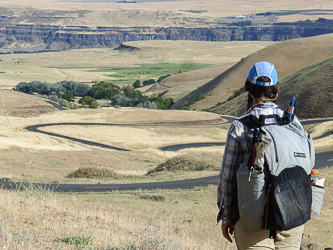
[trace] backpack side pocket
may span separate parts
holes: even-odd
[[[323,203],[324,193],[325,195],[325,190],[323,187],[315,185],[312,185],[312,212],[311,219],[315,219],[320,213]]]
[[[237,175],[238,202],[239,212],[240,216],[247,226],[252,230],[262,229],[263,224],[264,220],[263,216],[264,214],[265,200],[265,192],[266,186],[265,181],[265,177],[264,173],[250,172],[248,165],[248,160],[251,155],[240,165]]]

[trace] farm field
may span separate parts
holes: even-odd
[[[87,82],[107,80],[119,80],[119,78],[111,77],[110,73],[104,72],[111,68],[139,68],[141,64],[169,63],[178,64],[181,70],[183,64],[208,64],[221,65],[221,68],[215,69],[212,73],[213,76],[226,69],[247,55],[266,47],[273,43],[271,42],[206,42],[184,41],[143,41],[138,42],[129,42],[125,44],[139,49],[134,51],[107,49],[88,49],[26,54],[20,54],[0,55],[1,62],[0,63],[0,84],[3,88],[8,87],[13,87],[22,81],[44,81],[52,83],[64,80],[83,82]],[[144,74],[137,78],[143,80],[150,79]],[[154,76],[157,79],[159,75],[155,73]]]

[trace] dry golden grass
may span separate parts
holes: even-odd
[[[54,111],[53,106],[44,102],[42,98],[6,90],[0,90],[0,125],[1,129],[0,138],[0,161],[2,165],[0,172],[0,177],[6,177],[17,181],[30,180],[41,182],[75,182],[96,183],[101,180],[70,180],[64,177],[82,167],[107,168],[120,174],[133,175],[142,175],[168,159],[178,155],[187,154],[206,154],[205,159],[209,160],[213,159],[215,165],[219,165],[220,157],[223,147],[212,147],[206,148],[201,151],[197,149],[185,149],[178,152],[163,152],[157,148],[168,145],[195,142],[221,142],[225,140],[226,126],[220,125],[209,126],[199,125],[205,123],[212,124],[223,121],[218,115],[204,112],[183,111],[171,110],[167,111],[132,108],[126,108],[116,109],[112,108],[92,110]],[[67,122],[129,124],[172,124],[168,126],[145,126],[133,127],[111,126],[55,126],[41,129],[87,140],[130,149],[130,152],[119,152],[112,150],[103,150],[99,148],[74,142],[64,139],[27,131],[23,129],[29,125]],[[191,174],[188,176],[199,177],[217,173],[206,171],[208,172]],[[174,178],[187,178],[186,174]],[[100,182],[109,183],[110,179],[105,179]],[[147,182],[151,180],[134,180]],[[199,124],[194,126],[188,124]],[[156,179],[161,180],[161,176]]]
[[[123,108],[119,109],[109,108],[90,110],[84,109],[80,110],[54,111],[53,107],[37,97],[2,89],[0,97],[1,106],[0,111],[1,140],[0,147],[1,151],[0,160],[2,167],[0,171],[0,177],[7,177],[17,181],[24,180],[30,180],[42,182],[77,183],[95,183],[99,182],[108,183],[110,179],[98,180],[69,180],[64,177],[80,168],[85,167],[107,168],[119,174],[142,176],[159,164],[173,157],[188,154],[202,157],[207,161],[212,161],[215,166],[219,166],[223,152],[224,147],[189,148],[174,152],[163,152],[157,148],[175,144],[206,142],[225,142],[228,125],[212,125],[208,126],[203,124],[213,124],[224,121],[216,114],[203,112],[172,110],[167,111],[132,108]],[[23,129],[29,125],[49,123],[64,123],[62,122],[83,123],[144,124],[155,124],[159,126],[141,126],[135,127],[113,126],[55,126],[39,128],[42,130],[128,149],[131,152],[119,152],[112,150],[101,149],[64,139],[27,131]],[[316,150],[325,150],[333,147],[333,141],[329,138],[315,140]],[[325,123],[314,126],[309,132],[315,136],[332,127],[332,123]],[[200,177],[217,173],[209,171],[202,173],[189,173],[166,177],[179,179],[191,177]],[[148,179],[139,179],[134,181],[151,181]],[[160,126],[164,124],[171,124],[168,126]],[[159,176],[157,180],[163,180]]]
[[[311,134],[313,138],[321,136],[321,135],[330,130],[333,128],[333,122],[329,121],[330,122],[325,122],[321,124],[314,127],[310,130],[309,131]]]
[[[82,229],[88,236],[91,232],[94,238],[92,243],[98,247],[109,244],[119,246],[130,241],[137,244],[145,237],[156,237],[157,240],[162,241],[170,237],[174,245],[179,245],[185,247],[180,249],[218,249],[222,245],[228,245],[220,236],[219,226],[215,223],[216,211],[215,204],[211,202],[215,197],[215,187],[210,188],[184,191],[168,191],[148,192],[144,191],[132,192],[122,192],[103,194],[84,194],[80,195],[70,194],[51,194],[46,198],[42,197],[36,198],[37,193],[0,191],[3,198],[0,204],[0,208],[5,219],[4,221],[8,221],[6,231],[9,243],[14,244],[18,239],[25,244],[21,249],[46,249],[50,248],[69,249],[73,246],[60,241],[67,235],[75,235]],[[148,196],[162,196],[165,201],[154,201]],[[170,242],[165,249],[175,249]],[[158,249],[154,247],[149,249]]]
[[[162,190],[150,192],[142,190],[134,192],[123,192],[87,194],[60,194],[45,192],[39,192],[31,188],[21,192],[11,191],[1,191],[0,209],[2,214],[1,227],[2,237],[0,243],[3,249],[15,249],[13,246],[17,246],[17,249],[71,249],[72,245],[60,241],[68,236],[78,235],[84,232],[87,237],[90,233],[94,238],[89,245],[99,247],[110,244],[114,246],[127,245],[129,241],[138,244],[147,244],[147,237],[154,237],[156,241],[168,243],[168,249],[177,249],[175,246],[183,246],[179,249],[236,249],[235,245],[226,242],[221,235],[220,226],[215,224],[217,209],[215,204],[216,192],[216,187],[172,191]],[[315,244],[319,250],[332,246],[331,236],[332,232],[331,226],[333,217],[332,208],[333,170],[329,168],[319,170],[321,177],[326,178],[324,204],[320,215],[312,222],[311,237],[307,238],[310,223],[306,224],[302,245],[306,247],[310,244]],[[155,244],[151,249],[158,249]],[[7,248],[3,246],[12,246]]]
[[[155,149],[164,146],[176,144],[203,142],[217,142],[226,140],[225,130],[223,130],[218,126],[200,126],[190,127],[178,126],[164,127],[166,126],[158,127],[137,127],[115,126],[55,126],[42,128],[40,130],[73,137],[91,141],[96,141],[105,144],[132,150],[138,150]]]
[[[331,133],[331,135],[320,139],[316,139],[315,138],[314,143],[316,150],[320,151],[324,151],[328,149],[332,149],[333,147],[333,136]],[[333,122],[326,122],[314,127],[309,130],[310,133],[313,138],[320,136],[325,133],[333,130]]]
[[[186,249],[236,249],[235,245],[227,243],[221,236],[220,226],[216,226],[216,187],[172,191],[160,190],[149,192],[142,190],[134,192],[119,192],[104,194],[56,194],[31,190],[20,192],[1,190],[0,210],[2,218],[0,227],[2,234],[0,245],[3,249],[73,249],[73,245],[63,242],[64,239],[84,234],[87,238],[91,233],[94,238],[89,243],[90,247],[105,247],[109,244],[115,246],[128,245],[129,241],[148,246],[147,239],[152,236],[159,242],[166,242],[172,250],[177,246],[182,246]],[[0,109],[1,133],[0,176],[17,180],[66,183],[110,183],[112,180],[69,180],[64,177],[79,168],[86,167],[106,168],[121,174],[133,174],[142,175],[168,159],[175,156],[184,154],[195,155],[204,161],[211,162],[215,166],[219,166],[223,152],[223,147],[212,147],[196,149],[185,149],[178,152],[162,152],[146,142],[151,141],[156,147],[170,143],[179,143],[207,141],[224,141],[228,125],[208,126],[142,127],[125,129],[121,127],[110,128],[103,126],[98,128],[70,126],[46,128],[71,136],[76,136],[101,142],[111,142],[116,139],[119,144],[134,148],[133,152],[117,152],[110,150],[103,150],[23,130],[25,126],[44,123],[73,122],[131,123],[146,124],[166,123],[173,124],[181,122],[194,123],[208,121],[215,122],[220,118],[216,114],[201,112],[172,110],[168,111],[137,109],[133,108],[61,111],[33,113],[15,117],[8,110],[15,110],[15,106],[23,105],[39,107],[43,102],[38,97],[2,90],[3,105]],[[330,246],[332,207],[332,169],[320,170],[321,176],[327,178],[325,202],[321,215],[312,222],[312,237],[303,241],[304,246],[313,243],[322,248]],[[164,173],[152,181],[182,179],[212,175],[217,175],[217,171],[204,171],[204,173]],[[313,127],[313,133],[320,133],[332,125],[324,123]],[[129,139],[135,139],[135,144],[128,144]],[[116,131],[123,135],[123,143]],[[142,178],[130,181],[148,181]],[[5,101],[7,97],[11,100],[10,105]],[[138,145],[143,145],[144,149],[137,149]]]

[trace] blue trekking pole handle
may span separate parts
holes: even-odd
[[[292,119],[292,115],[294,110],[295,100],[296,97],[294,96],[290,104],[289,110],[290,116],[289,118],[291,122]]]

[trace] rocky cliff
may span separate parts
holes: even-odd
[[[53,25],[7,25],[0,28],[0,53],[48,51],[57,51],[66,49],[81,48],[90,48],[115,47],[127,41],[152,40],[183,40],[206,41],[281,41],[298,38],[314,36],[333,32],[333,26],[331,25],[316,23],[280,23],[267,26],[232,27],[230,26],[205,28],[188,28],[176,27],[162,28],[140,27],[100,27],[92,28],[84,26],[68,26],[64,27]]]

